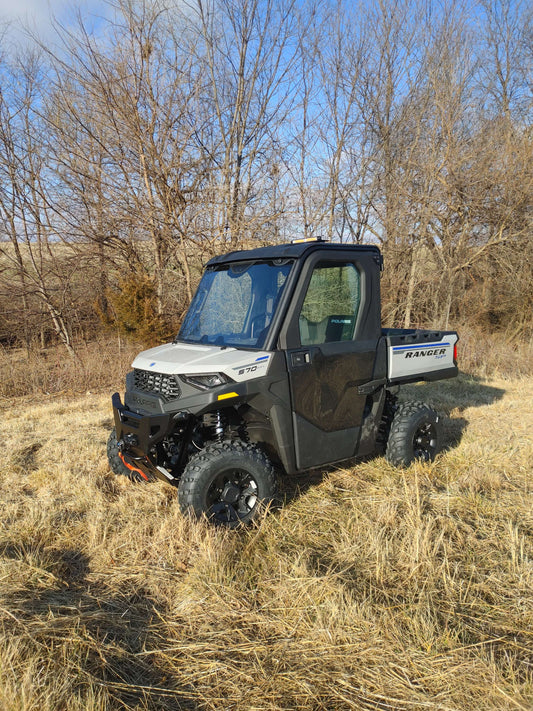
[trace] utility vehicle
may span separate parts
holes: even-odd
[[[399,384],[453,377],[457,374],[457,332],[382,328],[380,310],[380,273],[384,264],[377,246],[333,244],[317,240],[232,252],[209,261],[175,341],[143,352],[136,357],[127,378],[123,405],[117,392],[112,397],[115,425],[108,442],[108,456],[112,470],[138,480],[160,479],[177,487],[181,510],[233,527],[251,520],[275,495],[276,481],[274,466],[283,473],[294,473],[379,451],[394,465],[407,466],[415,459],[432,460],[438,450],[441,427],[438,415],[424,403],[396,403]]]

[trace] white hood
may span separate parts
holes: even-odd
[[[170,343],[141,352],[133,361],[132,366],[137,369],[173,375],[223,373],[236,381],[241,381],[266,374],[271,354],[263,351],[244,351],[229,347],[224,348],[208,345],[180,343]]]

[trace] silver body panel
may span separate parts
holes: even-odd
[[[458,339],[457,334],[448,333],[439,340],[421,343],[409,343],[394,345],[388,345],[387,359],[388,363],[388,381],[397,381],[402,379],[411,380],[419,374],[436,374],[440,371],[444,371],[454,367],[454,347]]]

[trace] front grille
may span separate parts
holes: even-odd
[[[134,369],[134,381],[135,389],[156,394],[163,398],[166,402],[177,399],[181,396],[181,389],[176,376],[136,369]]]

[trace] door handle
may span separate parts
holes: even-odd
[[[309,351],[299,351],[291,353],[291,362],[292,366],[301,366],[310,363],[311,360]]]

